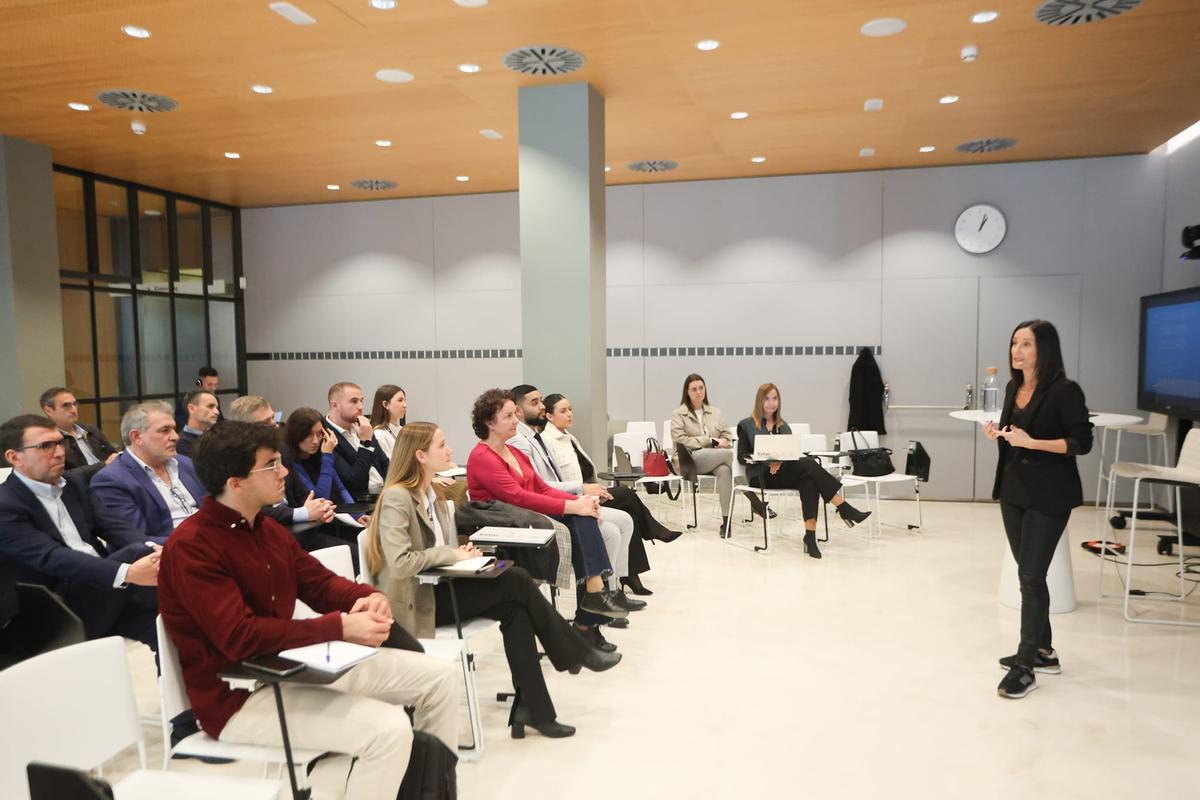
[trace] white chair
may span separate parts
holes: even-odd
[[[635,433],[648,433],[653,437],[656,432],[655,424],[651,421],[632,421],[627,423],[626,432]]]
[[[80,770],[92,770],[133,744],[137,746],[139,768],[114,786],[115,796],[123,800],[218,797],[222,800],[275,800],[281,789],[280,782],[209,775],[146,770],[145,747],[123,638],[108,637],[53,650],[19,663],[0,673],[0,697],[4,698],[5,745],[0,750],[0,796],[8,800],[29,800],[26,764],[37,761]]]
[[[655,432],[652,427],[651,431],[629,432],[619,433],[614,436],[613,445],[612,462],[615,469],[618,462],[617,452],[618,448],[628,456],[631,467],[638,469],[643,468],[643,457],[648,439],[654,438]],[[663,484],[680,481],[680,477],[675,474],[665,476],[644,476],[634,481],[634,487],[654,483]]]
[[[473,747],[460,749],[460,757],[468,760],[479,759],[484,749],[484,735],[478,697],[473,674],[474,666],[474,655],[470,647],[470,638],[498,627],[498,621],[482,617],[460,620],[462,636],[459,635],[459,625],[443,625],[435,628],[435,638],[419,640],[428,655],[444,660],[459,660],[461,665],[472,733]],[[366,546],[369,531],[365,528],[357,537],[359,561],[363,572],[358,581],[375,587],[374,576],[369,574]],[[427,582],[426,578],[418,577],[422,583]],[[427,581],[436,584],[436,579]],[[328,550],[341,549],[335,547]]]
[[[1120,453],[1122,434],[1139,435],[1145,437],[1146,453],[1146,464],[1154,465],[1155,461],[1153,445],[1156,439],[1161,443],[1162,455],[1162,466],[1171,466],[1167,431],[1170,419],[1167,415],[1153,412],[1145,423],[1114,427],[1116,434],[1116,439],[1113,457],[1113,462],[1118,462],[1120,458]],[[1167,504],[1169,508],[1172,494],[1168,487],[1164,487],[1167,498]],[[1153,506],[1154,492],[1154,484],[1151,484],[1149,501]]]
[[[672,453],[674,450],[674,446],[673,437],[671,433],[671,423],[669,419],[663,422],[663,429],[662,438],[660,441],[662,447],[665,452]]]
[[[2,482],[8,478],[13,471],[11,467],[0,467],[0,482]]]
[[[910,523],[906,526],[908,530],[920,530],[922,523],[919,488],[919,480],[917,476],[896,472],[880,476],[854,475],[852,460],[847,456],[841,459],[842,470],[850,470],[846,475],[856,481],[865,483],[872,513],[868,521],[868,533],[873,532],[877,535],[882,535],[883,522],[880,513],[880,486],[886,484],[891,485],[908,484],[912,487],[916,504],[917,521],[915,525]],[[840,433],[837,440],[838,449],[845,452],[861,449],[872,449],[880,446],[877,431],[855,431]],[[847,479],[842,477],[843,486],[847,485]]]
[[[764,541],[762,546],[747,544],[735,541],[732,536],[733,511],[736,499],[739,495],[753,496],[759,498],[765,498],[769,505],[770,498],[781,497],[798,496],[798,492],[791,489],[762,489],[750,486],[746,481],[747,477],[747,465],[741,463],[735,455],[732,462],[732,480],[733,486],[727,527],[724,532],[726,544],[747,549],[752,549],[756,552],[763,553],[769,553],[771,549],[771,526],[768,513],[768,519],[764,524]],[[753,522],[754,515],[752,512],[750,518],[747,522]]]
[[[1131,479],[1134,483],[1133,503],[1124,587],[1124,615],[1127,622],[1200,627],[1200,623],[1173,619],[1133,617],[1130,612],[1131,593],[1136,555],[1135,550],[1138,516],[1138,503],[1142,483],[1157,484],[1174,487],[1178,559],[1179,594],[1165,597],[1143,596],[1142,600],[1163,600],[1181,602],[1187,598],[1186,581],[1187,570],[1183,548],[1183,527],[1180,488],[1184,486],[1200,486],[1200,428],[1193,428],[1187,433],[1176,468],[1126,462],[1116,462],[1110,467],[1107,504],[1110,513],[1114,500],[1115,478]],[[1101,557],[1100,578],[1102,582],[1104,558]],[[1107,541],[1106,534],[1102,542],[1102,555]]]
[[[328,569],[341,577],[351,580],[355,580],[352,557],[349,544],[318,549],[309,553]],[[297,598],[293,614],[293,619],[313,619],[321,616]],[[365,563],[360,560],[360,564]]]
[[[268,765],[273,764],[284,767],[288,761],[283,748],[223,742],[200,730],[172,746],[170,734],[170,721],[192,707],[186,692],[179,655],[160,616],[155,620],[159,645],[160,676],[158,681],[161,710],[163,744],[163,770],[169,769],[172,756],[176,754],[198,757],[212,757],[264,763],[264,776]],[[293,760],[298,765],[305,765],[320,757],[325,751],[293,749]]]

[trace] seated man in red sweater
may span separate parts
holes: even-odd
[[[217,674],[245,659],[337,639],[378,648],[393,628],[388,597],[368,586],[339,578],[300,548],[293,535],[260,511],[281,499],[286,471],[280,459],[277,430],[270,426],[225,421],[196,442],[196,471],[209,493],[199,510],[177,527],[164,550],[159,573],[159,607],[166,628],[179,653],[188,696],[201,726],[210,735],[228,742],[281,745],[282,739],[272,691],[264,686],[253,692],[231,690]],[[374,799],[396,796],[408,764],[413,732],[404,706],[415,706],[415,726],[441,739],[454,752],[457,747],[457,674],[452,665],[412,651],[384,648],[333,683],[319,688],[287,683],[282,687],[292,747],[333,751],[343,756],[319,760],[311,775],[315,796]],[[302,621],[291,618],[298,598],[323,615]]]

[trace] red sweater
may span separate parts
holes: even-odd
[[[565,501],[576,499],[575,495],[552,488],[543,481],[525,455],[512,446],[506,445],[520,465],[522,474],[515,473],[504,459],[482,441],[470,453],[467,464],[468,489],[472,500],[498,500],[550,516],[563,516]]]
[[[250,695],[243,690],[233,691],[217,673],[247,658],[342,638],[340,611],[349,611],[356,600],[374,593],[374,588],[338,577],[301,549],[294,536],[274,520],[259,512],[251,526],[244,517],[210,497],[205,498],[199,511],[180,524],[168,539],[161,559],[158,580],[159,610],[167,630],[178,651],[188,696],[201,727],[214,738]],[[291,619],[297,597],[324,616],[307,620]]]

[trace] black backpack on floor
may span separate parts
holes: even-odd
[[[458,756],[436,737],[422,731],[414,731],[410,760],[396,800],[455,800],[457,796],[456,769]]]

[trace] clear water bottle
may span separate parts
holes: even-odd
[[[1000,386],[997,367],[986,367],[987,376],[982,385],[980,394],[982,410],[986,412],[996,412],[1000,410],[999,400]]]

